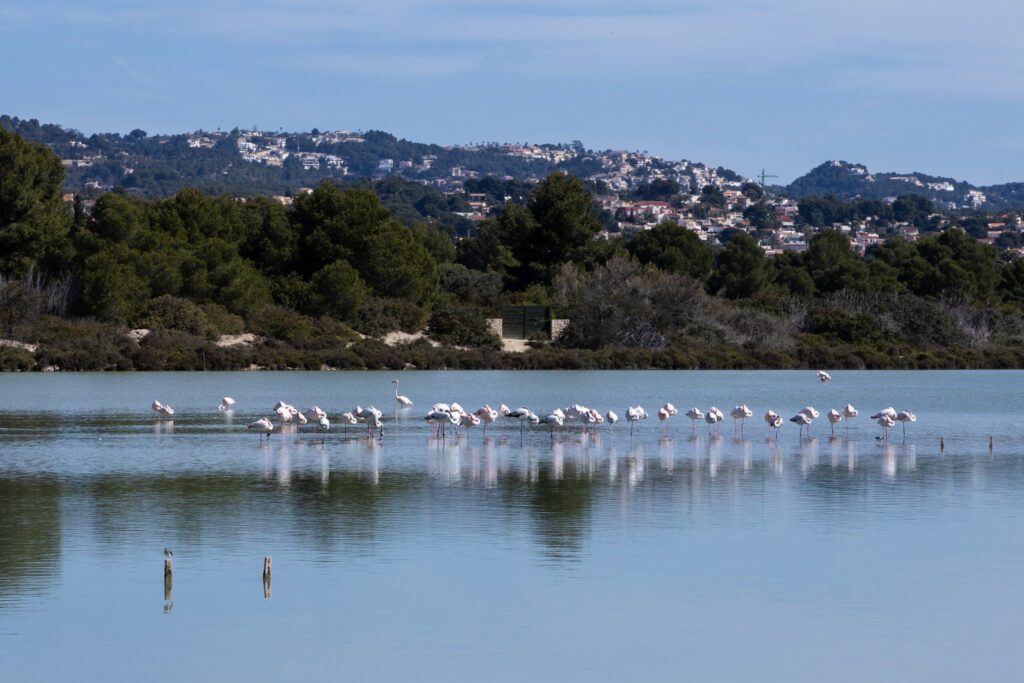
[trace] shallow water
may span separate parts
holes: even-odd
[[[6,680],[292,680],[308,677],[383,680],[561,681],[768,680],[1007,680],[1017,676],[1016,640],[1024,630],[1024,440],[1018,423],[1024,372],[836,372],[828,385],[806,372],[402,372],[401,392],[417,402],[411,411],[394,411],[392,373],[0,374],[0,655]],[[740,436],[727,417],[718,437],[683,418],[594,430],[503,427],[439,440],[419,418],[432,402],[529,404],[538,414],[575,401],[621,414],[638,402],[652,414],[668,399],[680,409],[748,403],[755,413]],[[280,399],[304,408],[316,403],[334,415],[359,403],[386,409],[383,440],[336,428],[321,443],[309,434],[277,434],[266,444],[243,428]],[[771,407],[787,418],[808,403],[824,413],[851,401],[862,415],[833,439],[823,416],[806,439],[788,422],[775,441],[759,417]],[[919,420],[884,444],[866,415],[888,405],[914,410]],[[163,547],[174,549],[173,594],[164,600]],[[174,421],[154,421],[147,408],[154,397],[175,407]],[[270,598],[266,598],[260,574],[264,555],[274,557]],[[223,394],[239,401],[233,416],[215,410]]]

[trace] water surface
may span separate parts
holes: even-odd
[[[1018,674],[1017,641],[1024,628],[1024,440],[1018,427],[1024,372],[836,372],[828,385],[806,372],[417,372],[398,375],[415,408],[396,412],[390,373],[0,374],[0,654],[5,680],[257,680],[330,679],[490,681],[839,680],[1007,680]],[[440,440],[420,418],[432,402],[454,400],[468,407],[526,404],[540,414],[575,401],[623,415],[628,404],[643,404],[652,415],[667,400],[681,408],[749,404],[756,414],[737,434],[728,418],[717,436],[683,418],[593,430],[501,427]],[[333,416],[360,403],[385,409],[384,439],[336,428],[322,442],[307,432],[280,434],[263,443],[243,428],[282,399],[303,408],[317,403]],[[804,439],[789,422],[775,441],[759,418],[769,407],[788,417],[809,403],[822,412],[852,402],[862,415],[833,439],[823,418]],[[914,410],[919,421],[883,443],[866,415],[888,405]],[[174,550],[173,595],[164,600],[163,547]],[[148,410],[153,398],[175,406],[175,420],[154,420]],[[265,598],[260,573],[264,555],[273,556],[271,595]],[[233,416],[215,410],[224,394],[239,401]]]

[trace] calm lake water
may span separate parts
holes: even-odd
[[[3,681],[107,680],[652,681],[1016,680],[1020,674],[1019,642],[1024,630],[1024,431],[1021,426],[1024,372],[836,372],[828,385],[803,372],[543,372],[0,374],[0,659]],[[624,414],[627,404],[643,404],[653,416],[632,435],[624,422],[589,432],[508,426],[439,441],[421,418],[432,402],[456,400],[471,411],[483,403],[529,406],[539,413],[575,402]],[[321,444],[306,433],[276,435],[263,445],[243,425],[270,412],[278,398],[304,409],[317,403],[333,416],[358,404],[384,408],[387,422],[383,441],[336,427]],[[756,412],[739,437],[728,418],[715,439],[681,415],[690,406],[730,408],[742,401]],[[807,439],[788,421],[776,440],[767,438],[761,415],[770,407],[787,418],[809,403],[823,413]],[[898,426],[887,445],[867,415],[889,405],[918,414],[903,439]],[[824,413],[851,401],[862,415],[833,440]],[[172,598],[164,600],[163,547],[175,551]],[[396,412],[390,379],[397,376],[415,408]],[[177,409],[173,422],[154,420],[148,409],[155,398]],[[273,556],[271,595],[265,598],[260,569],[265,555]],[[653,414],[667,400],[681,413],[663,426]],[[233,417],[215,409],[224,394],[238,400]]]

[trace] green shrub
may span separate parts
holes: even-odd
[[[396,330],[412,333],[422,330],[424,319],[424,311],[418,305],[406,300],[385,298],[381,297],[367,297],[360,308],[355,326],[358,331],[367,335],[379,337]]]

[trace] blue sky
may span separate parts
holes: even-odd
[[[642,149],[669,158],[686,158],[753,174],[763,166],[787,181],[829,158],[861,162],[873,170],[921,171],[988,183],[1024,180],[1024,4],[1017,0],[731,0],[584,0],[469,1],[223,0],[161,2],[141,0],[35,0],[31,2],[0,0],[0,112],[95,132],[142,128],[151,133],[258,125],[261,129],[382,129],[413,140],[444,143],[483,141],[583,141],[588,147]]]

